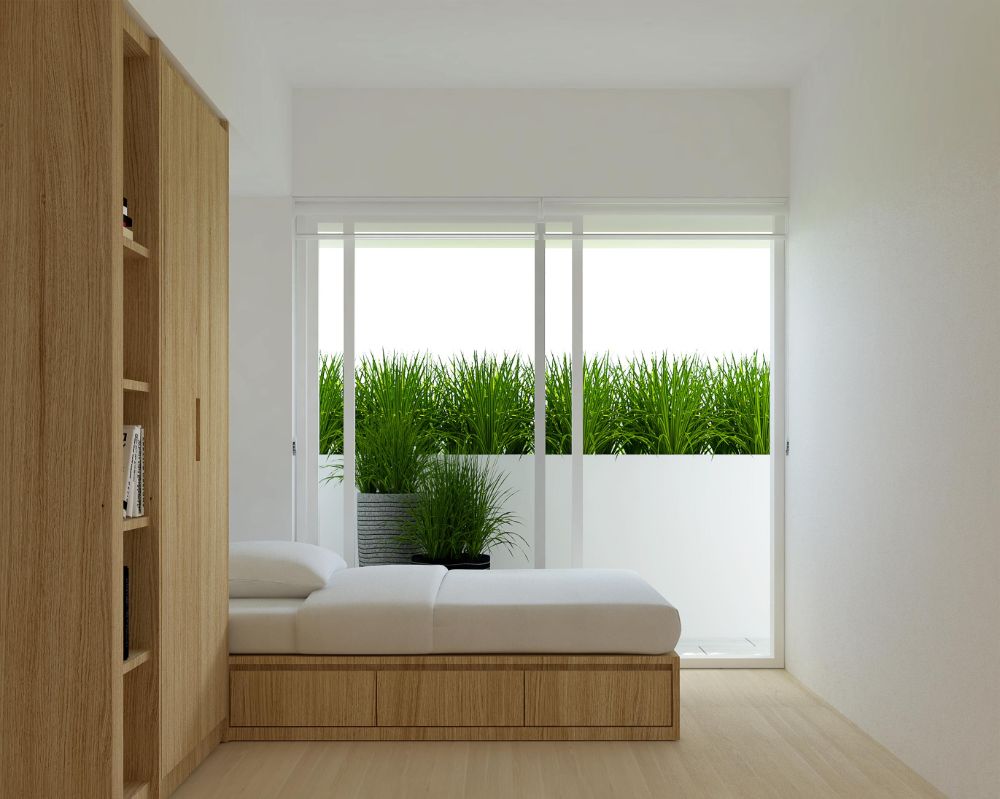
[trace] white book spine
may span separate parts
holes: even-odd
[[[129,447],[128,451],[129,457],[129,468],[126,499],[126,517],[133,517],[133,506],[132,497],[135,480],[135,450],[134,433],[130,427],[129,434]]]
[[[125,518],[129,516],[129,500],[130,496],[133,470],[132,436],[130,428],[126,428],[126,446],[124,452],[126,463],[123,504]]]
[[[129,516],[135,518],[138,514],[137,510],[138,502],[138,488],[140,461],[140,454],[138,429],[135,429],[133,436],[133,461],[131,487],[129,499]]]
[[[144,457],[145,435],[144,428],[139,427],[139,466],[138,489],[138,494],[137,515],[141,516],[145,515],[144,498]]]
[[[122,437],[122,515],[125,519],[127,515],[128,483],[128,477],[131,464],[129,449],[129,441],[130,437],[128,427],[124,427]]]
[[[126,426],[126,436],[128,441],[127,454],[129,464],[125,489],[124,505],[126,518],[136,517],[137,487],[139,472],[139,428],[135,426]]]

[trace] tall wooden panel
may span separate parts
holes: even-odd
[[[207,635],[207,666],[210,677],[213,702],[205,708],[207,715],[203,725],[218,732],[218,726],[228,715],[228,638],[229,452],[228,427],[229,392],[229,317],[228,310],[229,244],[228,211],[229,179],[228,129],[213,113],[203,115],[204,129],[200,140],[208,150],[207,157],[211,179],[206,187],[208,202],[206,216],[209,220],[207,269],[209,276],[206,296],[208,300],[208,331],[201,348],[207,363],[207,379],[202,388],[202,441],[205,470],[202,475],[202,521],[208,569],[204,579]]]
[[[227,133],[222,123],[169,63],[158,42],[126,13],[121,0],[0,0],[0,783],[0,796],[152,798],[168,793],[218,741],[226,713],[227,409]],[[140,424],[145,430],[145,516],[122,519],[122,424]],[[128,657],[123,659],[123,565],[130,570]],[[122,235],[121,197],[128,197],[134,241]]]
[[[228,535],[227,514],[219,509],[226,500],[227,399],[223,399],[227,373],[226,312],[226,249],[217,242],[227,234],[227,135],[216,115],[164,57],[160,63],[161,173],[161,248],[163,283],[161,315],[164,332],[161,355],[163,439],[172,442],[164,451],[162,464],[161,619],[161,784],[165,793],[175,787],[219,740],[226,713],[226,579]]]
[[[6,796],[120,796],[121,748],[115,744],[121,730],[121,583],[120,492],[116,503],[121,427],[121,132],[121,7],[111,0],[77,3],[0,1],[0,510],[0,791]]]

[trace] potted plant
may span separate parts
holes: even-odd
[[[416,493],[429,459],[436,450],[432,421],[434,416],[429,364],[424,356],[408,357],[382,354],[381,358],[365,358],[360,362],[356,377],[356,469],[359,566],[407,562],[415,550],[400,539],[403,526],[417,500]]]
[[[474,456],[445,456],[428,461],[423,472],[419,491],[409,517],[403,524],[402,541],[417,551],[412,557],[413,563],[445,565],[449,569],[490,569],[490,551],[501,545],[512,553],[524,543],[524,538],[510,528],[519,523],[514,514],[503,507],[514,491],[505,488],[505,475],[493,471],[489,463]]]

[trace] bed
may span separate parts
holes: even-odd
[[[637,574],[617,569],[449,571],[437,566],[402,565],[336,569],[321,587],[302,596],[238,596],[230,599],[230,740],[674,740],[679,735],[679,659],[673,650],[681,632],[678,612]]]

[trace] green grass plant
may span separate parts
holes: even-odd
[[[319,453],[326,455],[342,455],[344,450],[344,401],[343,356],[339,354],[320,354],[318,379],[319,389]]]
[[[418,488],[418,497],[410,518],[404,523],[401,538],[432,560],[454,560],[467,556],[487,554],[494,548],[502,547],[512,554],[523,546],[524,539],[511,528],[519,522],[511,511],[503,509],[514,492],[505,486],[505,475],[494,469],[489,461],[475,456],[438,456],[427,463]]]
[[[624,428],[624,450],[626,454],[700,454],[708,449],[713,427],[709,404],[710,370],[699,357],[687,355],[674,358],[662,355],[634,359],[622,370],[622,412]]]
[[[755,353],[748,357],[737,358],[732,356],[718,361],[712,371],[711,388],[711,411],[715,427],[711,440],[711,450],[717,454],[768,454],[770,450],[770,367],[764,358]]]
[[[430,455],[523,455],[533,452],[534,369],[531,361],[519,356],[476,353],[439,362],[425,355],[385,355],[362,358],[356,369],[358,488],[382,491],[416,484],[423,461]],[[584,454],[768,454],[770,443],[770,366],[761,355],[722,358],[711,364],[696,355],[669,356],[660,353],[619,362],[607,354],[584,357]],[[570,356],[553,354],[546,361],[546,454],[572,453],[572,369]],[[319,367],[319,452],[330,455],[343,453],[343,367],[341,355],[322,355]]]
[[[583,364],[584,387],[583,392],[584,453],[589,455],[600,454],[619,454],[622,450],[623,439],[622,396],[622,370],[620,364],[605,354],[598,356],[585,356]]]
[[[620,366],[606,354],[598,356],[585,356],[583,365],[584,383],[584,454],[616,454],[621,451],[622,431],[620,412]],[[546,363],[546,454],[572,454],[572,363],[569,356],[552,354]]]
[[[416,492],[429,456],[439,451],[435,426],[437,410],[434,400],[432,368],[427,356],[383,355],[378,357],[368,356],[362,359],[356,371],[356,479],[358,489],[363,492],[399,494]]]
[[[570,455],[572,450],[572,365],[569,356],[564,354],[560,356],[553,354],[547,359],[545,372],[546,422],[546,455]]]
[[[461,355],[439,364],[434,368],[435,394],[439,412],[437,423],[445,453],[452,454],[527,454],[533,450],[534,422],[534,372],[530,363],[525,363],[519,355],[495,355],[474,353],[471,358]]]

